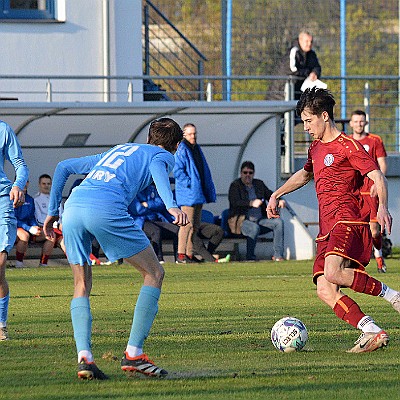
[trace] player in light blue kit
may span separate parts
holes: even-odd
[[[152,325],[157,312],[164,272],[144,232],[135,225],[128,211],[128,206],[139,192],[154,182],[169,212],[175,219],[174,223],[180,226],[188,224],[187,216],[176,206],[169,182],[169,175],[174,165],[173,154],[182,138],[182,130],[176,122],[168,118],[162,118],[151,122],[149,130],[147,144],[128,143],[119,145],[102,154],[66,160],[59,163],[54,173],[48,213],[44,226],[45,235],[53,236],[53,222],[58,219],[58,209],[61,202],[64,186],[70,174],[88,174],[81,184],[74,189],[65,204],[63,216],[63,231],[67,254],[74,276],[74,297],[71,303],[71,314],[75,340],[78,354],[78,377],[82,379],[107,379],[106,375],[96,366],[91,349],[91,325],[92,319],[89,300],[92,282],[90,254],[92,241],[96,238],[108,259],[113,262],[123,257],[142,274],[144,281],[137,300],[128,344],[121,362],[121,370],[139,372],[149,376],[161,377],[167,375],[166,371],[156,366],[143,351],[143,345]]]
[[[9,125],[0,120],[0,223],[0,342],[8,339],[7,321],[9,298],[9,289],[5,274],[7,257],[16,240],[17,224],[13,209],[24,204],[25,198],[23,190],[28,179],[29,171],[23,159],[21,148],[13,131]],[[14,184],[9,180],[4,171],[4,164],[6,159],[10,161],[15,170],[16,177]]]

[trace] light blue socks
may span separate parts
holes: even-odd
[[[128,345],[142,348],[145,340],[149,333],[158,310],[158,302],[161,292],[159,288],[148,286],[143,286],[140,291],[136,305]]]
[[[77,352],[86,350],[91,351],[91,339],[92,317],[90,307],[90,302],[88,297],[80,297],[72,299],[70,307],[71,309],[71,315],[74,334],[74,338],[76,343]]]
[[[8,315],[8,309],[10,294],[8,293],[5,297],[1,298],[0,299],[0,327],[6,327]]]

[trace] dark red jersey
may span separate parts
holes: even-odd
[[[336,139],[328,143],[323,143],[319,140],[313,141],[308,152],[308,159],[303,168],[308,172],[312,172],[314,176],[316,191],[319,204],[319,225],[320,231],[317,240],[323,240],[338,222],[358,224],[366,223],[360,212],[362,202],[360,191],[364,176],[371,171],[379,169],[378,165],[357,141],[342,133]]]
[[[388,156],[387,154],[381,137],[375,134],[367,133],[368,135],[358,141],[375,161],[379,158]],[[373,185],[373,181],[366,176],[363,187],[361,189],[362,195],[369,195],[371,186]]]

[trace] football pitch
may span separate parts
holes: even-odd
[[[77,363],[69,310],[73,284],[69,267],[7,269],[11,295],[8,326],[11,341],[0,342],[0,399],[167,399],[397,399],[400,392],[400,317],[385,300],[345,291],[358,301],[363,311],[387,331],[391,338],[388,348],[365,354],[346,354],[360,333],[336,317],[317,297],[311,278],[312,261],[287,261],[280,263],[273,262],[185,265],[165,264],[166,275],[157,318],[145,346],[146,354],[170,374],[165,380],[127,376],[120,369],[120,360],[128,339],[135,301],[142,282],[140,275],[129,265],[93,267],[93,287],[91,299],[93,318],[93,349],[98,366],[111,378],[106,381],[78,381],[76,373]],[[302,351],[288,354],[277,352],[270,340],[270,329],[277,320],[289,314],[304,321],[310,338]],[[400,261],[398,257],[387,260],[388,273],[377,276],[374,261],[368,266],[369,271],[393,288],[400,289]]]

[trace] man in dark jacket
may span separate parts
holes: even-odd
[[[299,100],[301,93],[301,87],[306,78],[308,78],[314,81],[320,78],[321,74],[321,66],[315,52],[312,48],[313,38],[311,34],[305,31],[299,33],[298,44],[293,47],[290,52],[290,68],[291,74],[302,79],[296,79],[294,84],[295,96],[295,100]]]
[[[244,234],[247,238],[247,250],[246,259],[252,261],[256,259],[255,254],[255,249],[258,235],[272,231],[274,236],[273,243],[274,253],[273,260],[278,261],[283,261],[284,230],[282,218],[268,219],[266,212],[266,205],[272,193],[262,180],[254,179],[254,164],[250,161],[244,161],[241,166],[241,176],[230,184],[229,197],[230,210],[228,223],[233,234]],[[280,200],[279,207],[285,207],[285,200]],[[279,219],[281,221],[276,223]]]

